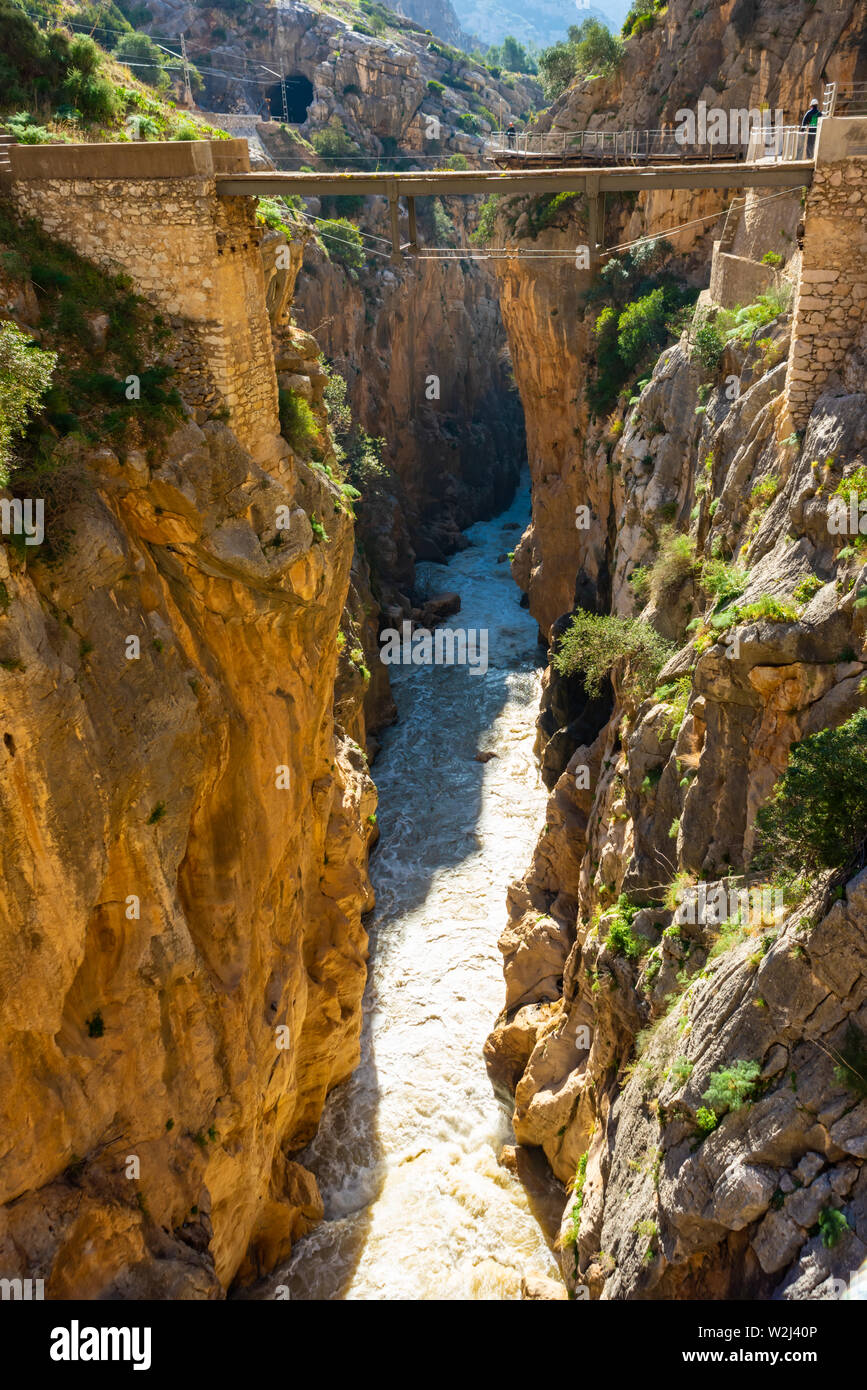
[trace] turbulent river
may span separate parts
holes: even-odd
[[[463,605],[448,627],[488,631],[488,671],[482,676],[460,666],[391,667],[400,722],[386,732],[375,768],[382,838],[371,865],[378,906],[370,919],[370,966],[364,1006],[361,1065],[328,1099],[317,1137],[298,1159],[316,1174],[325,1204],[325,1221],[295,1247],[290,1263],[268,1282],[288,1284],[292,1299],[497,1299],[518,1297],[524,1270],[554,1273],[553,1261],[518,1180],[496,1161],[503,1143],[514,1142],[508,1114],[493,1094],[482,1059],[483,1041],[503,1003],[504,989],[497,939],[505,923],[505,895],[510,880],[527,865],[543,819],[546,796],[531,752],[540,676],[535,623],[523,608],[502,553],[513,548],[529,515],[529,493],[522,487],[509,511],[466,532],[472,545],[443,566],[431,566],[435,589],[459,591]],[[485,763],[474,760],[484,750],[498,755]]]

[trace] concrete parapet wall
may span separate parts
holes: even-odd
[[[16,145],[9,148],[13,179],[154,179],[208,177],[214,173],[245,172],[250,170],[248,147],[245,139],[228,139],[224,141],[191,141],[104,143],[68,145]]]
[[[867,116],[842,116],[838,117],[823,118],[819,123],[816,151],[817,163],[834,163],[846,158],[858,156],[867,156]]]
[[[179,373],[179,387],[190,404],[209,414],[224,409],[239,440],[262,462],[274,456],[279,428],[276,379],[259,244],[263,229],[256,223],[253,199],[216,197],[214,150],[219,150],[218,167],[223,168],[223,143],[245,147],[225,154],[227,161],[246,162],[246,141],[119,146],[28,147],[14,166],[10,194],[20,212],[37,220],[50,233],[96,263],[128,275],[137,290],[171,320],[175,333],[173,357]],[[104,177],[94,172],[105,149],[136,155],[140,176]],[[45,157],[44,164],[28,159],[32,154]],[[210,164],[211,172],[201,173],[202,164]]]

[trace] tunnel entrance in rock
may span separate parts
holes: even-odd
[[[313,86],[309,79],[300,74],[287,76],[267,89],[266,96],[272,119],[291,124],[300,124],[306,120],[308,109],[313,99]]]

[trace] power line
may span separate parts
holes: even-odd
[[[62,14],[54,16],[50,16],[41,11],[33,9],[21,4],[16,4],[16,8],[26,14],[44,21],[66,27],[90,32],[97,29],[103,32],[125,35],[144,32],[134,29],[131,25],[129,29],[120,30],[101,23],[97,20],[90,23],[78,23]],[[178,42],[178,36],[156,36],[164,42]],[[157,41],[152,34],[146,36]]]
[[[387,252],[383,252],[368,246],[359,247],[357,243],[348,240],[334,235],[330,230],[327,234],[327,241],[345,245],[357,250],[362,250],[367,254],[390,260],[392,255]],[[312,215],[308,215],[309,221],[302,218],[296,219],[311,230],[316,231],[314,223],[324,224],[328,219],[313,218]],[[364,235],[360,231],[358,235]]]
[[[624,243],[605,249],[607,254],[627,249],[645,242],[652,241],[698,225],[704,222],[716,220],[728,211],[727,207],[717,212],[665,230]],[[793,188],[786,188],[781,192],[765,195],[755,201],[762,202],[783,196],[790,196],[799,190]]]

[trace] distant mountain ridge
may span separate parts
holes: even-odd
[[[508,33],[524,44],[532,43],[539,47],[546,47],[564,38],[570,25],[579,24],[587,18],[596,18],[618,33],[629,7],[629,0],[605,0],[605,9],[592,5],[579,5],[573,0],[534,0],[531,5],[521,4],[519,0],[451,0],[462,29],[478,36],[486,44],[499,44]]]
[[[430,30],[437,37],[466,51],[470,51],[474,46],[473,37],[464,30],[451,0],[384,0],[389,8],[409,19],[413,20]]]

